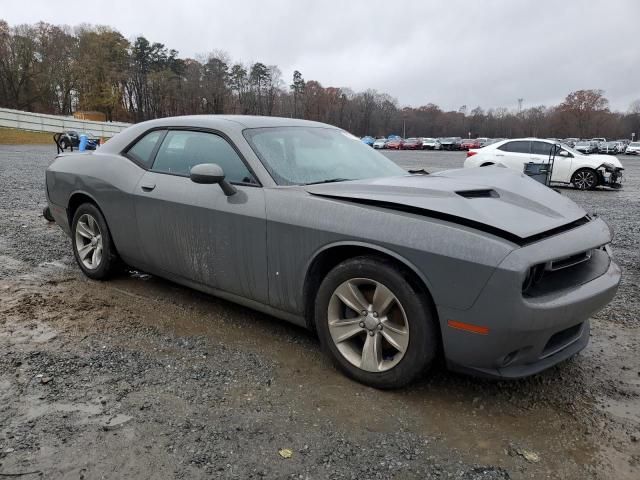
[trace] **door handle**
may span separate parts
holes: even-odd
[[[141,184],[141,189],[146,192],[150,192],[150,191],[154,190],[156,185],[154,184],[148,183],[144,183],[146,184]]]
[[[498,157],[502,157],[505,155],[503,154],[497,154],[494,156]]]

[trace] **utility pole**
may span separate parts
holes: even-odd
[[[520,115],[522,111],[522,104],[524,99],[523,98],[519,98],[517,99],[518,103],[518,115]]]

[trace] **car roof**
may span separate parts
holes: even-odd
[[[255,128],[285,126],[310,126],[336,128],[323,123],[306,120],[282,117],[264,116],[240,115],[189,115],[185,116],[168,117],[144,122],[151,128],[156,126],[179,125],[198,126],[214,128],[229,128],[234,124],[242,128]]]
[[[141,135],[151,129],[166,127],[199,128],[217,130],[226,133],[233,131],[239,133],[248,128],[289,127],[314,127],[339,129],[331,125],[313,121],[280,117],[242,115],[185,115],[151,120],[135,124],[127,128],[107,142],[101,149],[108,153],[115,153],[119,152]]]

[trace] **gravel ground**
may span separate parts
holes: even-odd
[[[315,338],[303,330],[258,313],[134,271],[103,284],[85,279],[74,265],[69,241],[59,228],[42,220],[44,170],[56,153],[49,147],[0,146],[0,474],[22,473],[24,478],[168,478],[423,479],[430,478],[487,479],[564,478],[637,479],[640,467],[640,396],[639,321],[640,159],[622,158],[628,173],[624,190],[579,192],[564,188],[562,192],[612,224],[616,232],[614,251],[625,275],[616,300],[593,319],[591,344],[581,355],[533,378],[512,382],[484,381],[450,373],[439,367],[410,389],[383,393],[349,381],[322,356]],[[403,166],[431,171],[460,167],[465,155],[453,152],[389,152],[389,157]]]

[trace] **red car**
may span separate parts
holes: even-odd
[[[405,150],[415,150],[422,149],[422,140],[418,138],[410,138],[406,140],[405,140],[401,148]]]
[[[400,139],[394,139],[387,142],[386,147],[388,149],[394,149],[399,150],[403,148],[404,140]]]
[[[467,139],[462,141],[461,145],[461,149],[464,150],[474,149],[481,148],[481,143],[479,139]]]

